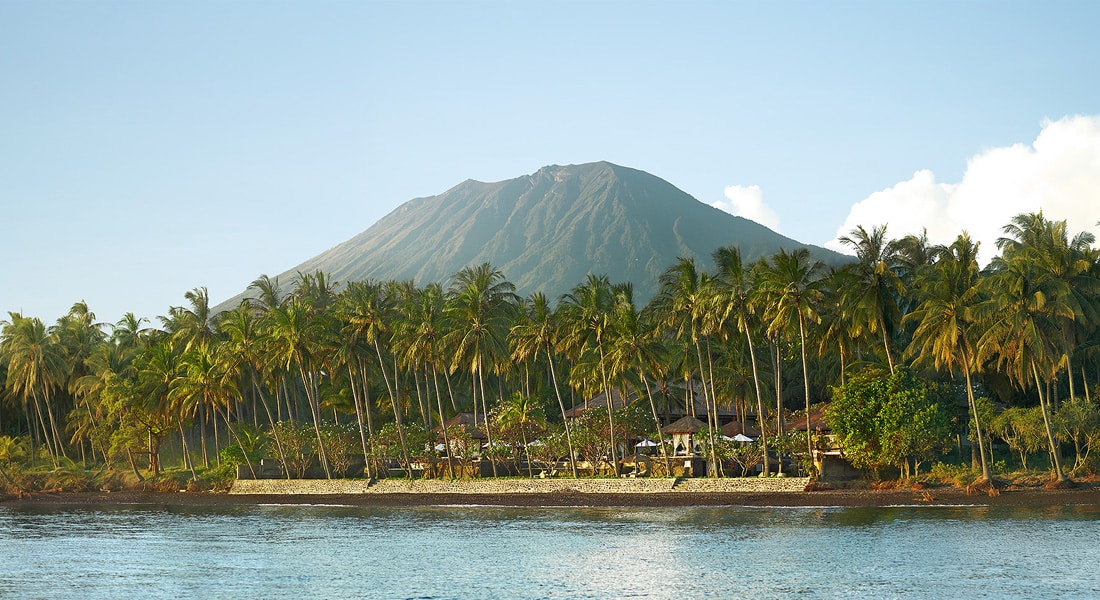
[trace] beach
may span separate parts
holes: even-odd
[[[952,486],[911,489],[831,489],[804,491],[793,489],[806,483],[800,478],[760,480],[731,478],[727,480],[700,479],[683,481],[673,486],[671,480],[510,480],[462,480],[454,482],[434,480],[387,480],[371,483],[362,480],[354,492],[355,480],[262,480],[237,483],[230,493],[121,491],[33,493],[0,498],[0,504],[32,504],[85,505],[112,504],[183,505],[321,504],[359,506],[421,506],[470,505],[537,507],[664,507],[717,506],[781,507],[862,507],[907,505],[1055,507],[1073,505],[1100,505],[1100,491],[1094,483],[1077,484],[1073,489],[1047,489],[1040,487],[1010,487],[997,495],[973,494]],[[747,489],[747,484],[757,484],[758,489]]]

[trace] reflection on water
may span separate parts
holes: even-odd
[[[0,507],[0,597],[41,598],[191,597],[208,598],[747,598],[1100,598],[1100,578],[1093,569],[1100,558],[1100,508],[1092,506],[1033,509],[989,507],[787,508],[560,508],[442,507],[386,508],[314,506],[238,506],[216,507],[144,506],[56,507]]]

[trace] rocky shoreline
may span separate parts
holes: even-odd
[[[529,480],[522,479],[441,481],[437,480],[385,480],[374,482],[363,480],[259,480],[237,482],[230,493],[118,491],[114,492],[40,493],[0,497],[0,505],[88,505],[217,506],[276,504],[301,505],[313,504],[386,507],[468,505],[539,507],[881,507],[900,506],[1002,506],[1025,507],[1100,506],[1100,487],[1085,483],[1071,489],[1017,488],[1001,491],[998,495],[972,494],[953,486],[916,489],[820,489],[815,486],[806,491],[806,478],[652,479],[579,479]]]
[[[809,478],[744,478],[700,479],[647,478],[599,479],[488,479],[447,481],[426,479],[418,480],[390,479],[376,480],[287,480],[283,479],[237,480],[229,491],[230,495],[321,495],[378,494],[454,495],[476,494],[483,495],[552,494],[617,494],[754,493],[798,493],[803,491],[809,483]]]

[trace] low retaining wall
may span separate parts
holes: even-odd
[[[358,494],[566,494],[574,493],[591,494],[715,493],[802,492],[808,482],[808,478],[747,478],[701,479],[641,478],[611,479],[515,479],[495,480],[489,479],[452,481],[388,479],[376,481],[357,480],[236,480],[229,494],[301,495]]]

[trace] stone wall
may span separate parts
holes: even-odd
[[[336,494],[541,494],[565,493],[622,494],[742,492],[802,492],[808,482],[807,478],[749,478],[702,479],[638,478],[606,479],[485,479],[456,481],[387,479],[372,482],[363,480],[237,480],[230,490],[230,494],[306,494],[313,495]]]

